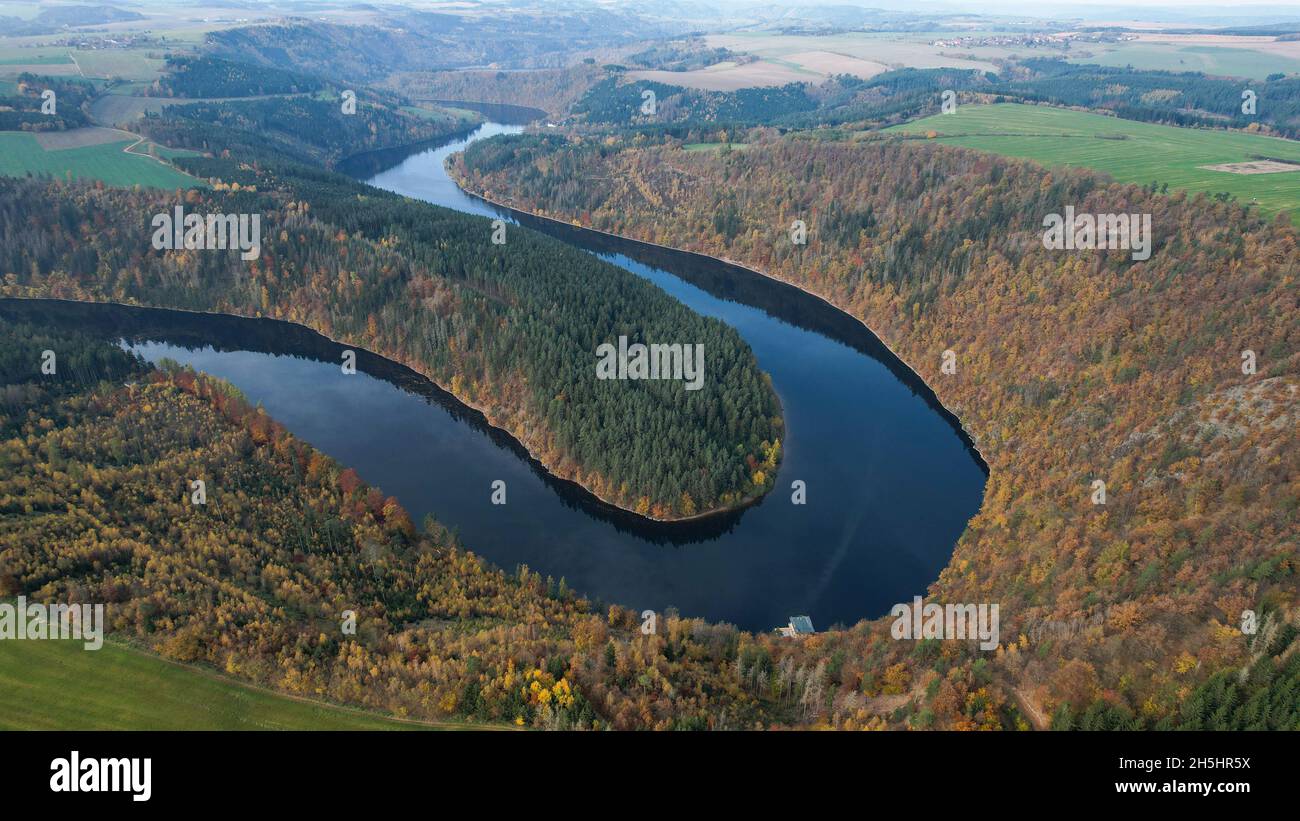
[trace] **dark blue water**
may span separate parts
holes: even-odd
[[[509,218],[544,230],[643,276],[701,314],[717,317],[734,327],[751,346],[782,400],[786,421],[785,452],[774,491],[753,508],[702,522],[662,524],[612,512],[575,487],[550,478],[507,437],[409,371],[367,356],[358,375],[344,376],[337,365],[339,348],[299,328],[266,320],[196,320],[195,316],[151,311],[155,327],[123,335],[156,341],[134,343],[151,361],[166,356],[229,380],[299,436],[398,498],[418,521],[428,512],[457,531],[466,547],[509,571],[521,563],[600,601],[728,621],[748,629],[769,630],[796,614],[809,614],[818,629],[884,614],[893,604],[923,593],[949,559],[953,546],[981,502],[985,473],[951,415],[939,407],[932,394],[855,320],[796,290],[706,258],[649,248],[499,210],[461,192],[443,171],[443,159],[472,140],[513,128],[489,124],[465,139],[411,156],[368,180],[379,187],[472,213]],[[492,481],[507,482],[507,505],[491,505]],[[791,504],[791,482],[806,482],[807,505]]]

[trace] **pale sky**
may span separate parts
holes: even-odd
[[[1067,9],[1073,17],[1083,15],[1091,18],[1130,19],[1152,11],[1166,11],[1168,16],[1213,14],[1231,16],[1245,12],[1254,16],[1262,12],[1275,11],[1278,18],[1300,20],[1300,0],[1180,0],[1061,0],[936,0],[814,0],[742,0],[751,3],[798,6],[819,5],[849,5],[867,8],[903,9],[910,8],[922,13],[952,10],[971,12],[1032,14],[1037,17],[1065,16]]]

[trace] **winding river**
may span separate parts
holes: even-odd
[[[509,571],[521,563],[601,602],[732,622],[745,629],[767,630],[805,613],[819,630],[885,614],[893,604],[923,593],[950,557],[954,544],[981,502],[986,470],[955,418],[940,406],[931,391],[857,320],[796,289],[718,260],[627,241],[498,208],[462,192],[443,170],[444,159],[473,141],[519,128],[490,122],[467,136],[412,154],[378,154],[354,159],[346,170],[378,187],[461,211],[513,221],[545,232],[646,278],[696,311],[731,324],[751,346],[782,400],[787,425],[784,456],[773,493],[747,510],[684,523],[656,523],[610,508],[576,486],[550,476],[507,435],[414,372],[376,356],[361,354],[358,375],[344,376],[338,366],[341,347],[306,329],[283,322],[79,303],[4,301],[3,313],[25,312],[102,329],[153,361],[168,357],[229,380],[297,435],[399,499],[417,521],[430,513],[457,532],[466,547]],[[493,481],[506,481],[507,505],[491,504]],[[806,484],[806,504],[792,504],[791,485],[798,479]]]

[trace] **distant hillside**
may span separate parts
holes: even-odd
[[[6,36],[26,36],[52,34],[69,27],[85,27],[110,23],[138,21],[148,19],[140,13],[106,5],[71,5],[45,8],[30,20],[12,16],[0,16],[0,27]]]
[[[437,120],[406,113],[386,100],[371,101],[363,90],[357,97],[355,114],[344,115],[340,95],[277,97],[217,102],[197,102],[168,108],[163,114],[148,113],[138,124],[140,131],[159,143],[198,150],[209,150],[213,145],[246,146],[250,157],[272,150],[303,162],[319,164],[331,168],[343,158],[368,151],[423,142],[456,132],[465,126],[454,119]]]
[[[567,113],[574,103],[605,75],[605,70],[595,65],[581,64],[574,67],[525,71],[475,70],[436,72],[402,72],[394,75],[384,86],[413,97],[428,100],[453,100],[503,104],[536,108],[557,116]]]
[[[562,11],[475,16],[402,11],[388,16],[383,26],[350,26],[294,19],[282,24],[258,25],[211,33],[206,40],[211,53],[218,57],[355,82],[376,82],[397,71],[436,71],[459,68],[528,68],[561,67],[571,62],[569,55],[675,32],[678,26],[655,23],[614,11],[587,11],[580,13]]]
[[[167,59],[167,73],[156,81],[144,92],[145,96],[193,98],[214,97],[234,97],[311,92],[323,89],[326,84],[319,78],[267,66],[254,66],[208,56],[172,56]]]
[[[1248,81],[1208,76],[1198,72],[1179,73],[1071,64],[1060,60],[1033,59],[999,73],[954,69],[904,69],[889,71],[867,79],[841,74],[819,85],[795,82],[780,88],[745,88],[734,91],[705,91],[661,83],[610,78],[591,87],[573,109],[589,123],[647,128],[697,124],[768,125],[789,128],[850,125],[860,127],[880,127],[940,111],[944,93],[952,92],[960,102],[1028,101],[1103,110],[1125,119],[1176,125],[1247,129],[1289,137],[1300,136],[1300,78],[1276,77],[1268,80]],[[1248,89],[1256,95],[1255,113],[1242,112],[1243,92]],[[656,94],[656,110],[649,114],[642,109],[646,89]]]

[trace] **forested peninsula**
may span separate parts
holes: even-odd
[[[740,335],[720,321],[702,318],[634,274],[522,227],[503,227],[504,242],[493,242],[493,222],[383,192],[318,167],[333,163],[354,127],[304,128],[294,143],[258,131],[268,100],[175,109],[142,125],[151,138],[204,154],[174,158],[175,164],[210,184],[183,191],[125,190],[36,179],[0,179],[0,256],[4,295],[95,300],[279,318],[306,325],[336,340],[370,349],[423,373],[520,440],[552,473],[577,482],[608,503],[660,520],[690,517],[743,504],[770,490],[781,450],[782,418],[775,392]],[[596,350],[623,337],[645,344],[703,345],[706,362],[701,390],[686,390],[682,380],[598,380]],[[261,246],[255,259],[244,260],[238,251],[156,249],[152,219],[180,208],[186,213],[259,215]],[[321,101],[292,97],[294,117],[333,118]],[[381,127],[397,114],[371,115]]]

